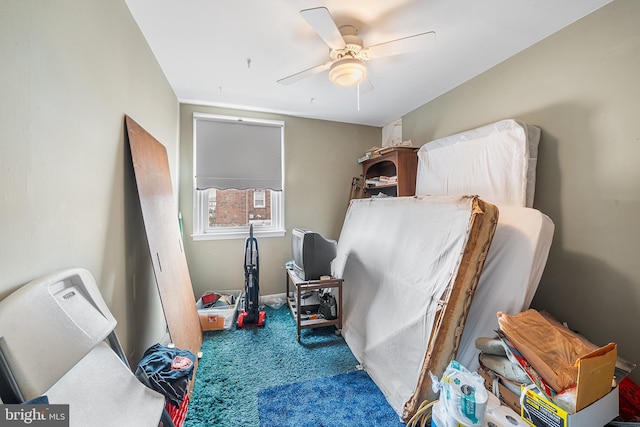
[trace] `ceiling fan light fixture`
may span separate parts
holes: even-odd
[[[347,87],[353,86],[361,82],[366,76],[366,68],[365,63],[363,60],[355,58],[343,58],[338,60],[332,64],[329,73],[329,77],[332,82],[338,86]]]

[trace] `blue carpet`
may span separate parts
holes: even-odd
[[[313,427],[369,427],[373,426],[398,427],[404,426],[395,412],[388,404],[384,396],[365,371],[354,371],[348,373],[264,389],[258,393],[258,402],[261,427],[298,427],[302,426]]]
[[[262,390],[284,385],[328,377],[354,371],[358,363],[341,336],[336,336],[334,327],[307,329],[302,331],[300,344],[296,338],[295,322],[288,308],[284,306],[278,309],[266,308],[267,318],[265,326],[236,329],[235,324],[230,330],[205,332],[202,349],[203,356],[199,361],[193,393],[191,397],[184,427],[256,427],[260,426],[258,393]],[[337,408],[346,413],[354,410],[353,405]],[[314,404],[306,408],[310,412],[316,408]],[[297,424],[312,427],[312,424]],[[377,424],[368,423],[371,427]]]

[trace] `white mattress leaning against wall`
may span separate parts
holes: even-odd
[[[418,151],[418,168],[416,186],[416,195],[450,195],[473,194],[499,207],[498,225],[468,315],[456,359],[470,370],[475,371],[479,366],[475,341],[476,337],[493,337],[498,326],[496,314],[499,310],[513,315],[528,308],[538,287],[547,260],[555,226],[549,217],[532,207],[535,193],[537,151],[541,129],[513,120],[503,120],[495,123],[429,142]]]

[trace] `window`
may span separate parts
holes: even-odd
[[[253,196],[254,204],[253,208],[264,208],[266,207],[265,200],[265,191],[261,191],[255,190]]]
[[[283,152],[284,122],[232,117],[194,113],[194,175],[193,180],[194,202],[194,240],[238,238],[247,238],[249,225],[254,225],[254,234],[258,236],[284,236]]]

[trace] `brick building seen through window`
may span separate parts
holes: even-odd
[[[221,190],[209,189],[208,215],[209,221],[209,227],[228,227],[245,226],[250,224],[263,225],[271,225],[271,203],[270,190],[255,190],[253,189],[241,190],[230,189],[226,190]]]

